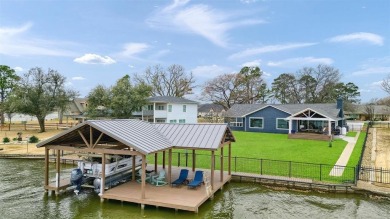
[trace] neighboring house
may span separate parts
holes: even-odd
[[[141,111],[133,113],[133,116],[142,120],[155,123],[197,123],[197,102],[183,98],[178,97],[164,96],[149,97],[148,100],[149,104],[143,107]]]
[[[69,104],[68,109],[64,114],[65,117],[75,119],[81,121],[81,122],[84,121],[85,117],[84,113],[85,113],[88,105],[87,101],[89,100],[86,98],[74,98]]]
[[[372,114],[373,120],[388,121],[390,121],[390,107],[385,105],[356,105],[353,107],[353,111],[346,111],[345,113],[345,117],[349,120],[358,120],[363,121],[371,119],[369,114]],[[369,109],[366,108],[369,107]],[[367,112],[370,111],[372,112]]]
[[[203,104],[199,105],[198,110],[198,117],[224,117],[226,113],[226,112],[223,106],[217,104],[207,103],[205,104]]]
[[[332,131],[338,126],[341,127],[345,125],[345,121],[343,113],[343,104],[342,100],[338,100],[336,104],[237,104],[227,111],[226,122],[228,122],[232,130],[248,131],[255,132],[282,133],[313,132],[331,135]]]

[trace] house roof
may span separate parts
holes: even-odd
[[[310,109],[330,118],[336,120],[338,119],[339,109],[337,109],[336,104],[234,104],[227,112],[227,117],[245,117],[245,116],[258,111],[264,108],[268,107],[272,107],[278,109],[287,113],[291,115],[298,113],[306,109]]]
[[[197,102],[195,101],[189,100],[181,97],[165,96],[156,96],[148,98],[148,101],[152,103],[182,103],[197,104]]]
[[[92,139],[96,140],[100,138],[99,144],[112,145],[116,147],[125,145],[145,155],[167,149],[172,147],[176,147],[198,149],[206,149],[215,150],[219,148],[221,142],[231,141],[235,143],[235,139],[227,125],[228,124],[153,124],[139,120],[89,120],[59,134],[37,144],[37,148],[52,145],[68,145],[73,146],[82,145],[86,145],[85,141],[91,140],[91,127],[92,129]],[[85,140],[81,137],[84,136]]]
[[[198,112],[201,113],[203,112],[206,113],[210,112],[211,108],[214,112],[222,112],[224,109],[224,107],[220,105],[216,104],[212,104],[208,103],[206,104],[202,104],[198,106]]]

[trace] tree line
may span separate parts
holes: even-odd
[[[202,92],[202,100],[220,105],[227,109],[235,104],[280,103],[284,104],[293,103],[334,103],[337,98],[342,98],[347,104],[360,103],[359,87],[351,82],[345,83],[340,81],[341,75],[338,69],[327,65],[319,65],[315,67],[305,67],[294,73],[283,73],[273,80],[272,85],[267,85],[263,71],[258,67],[243,67],[238,73],[226,73],[207,81],[201,86]],[[193,89],[197,87],[192,73],[186,71],[182,65],[174,64],[165,68],[160,65],[148,67],[143,73],[135,74],[132,81],[128,74],[121,78],[113,85],[109,87],[98,85],[87,94],[88,101],[87,116],[91,118],[130,118],[133,112],[140,110],[147,102],[147,98],[151,96],[172,96],[181,97],[193,93]],[[54,111],[65,112],[71,101],[80,94],[79,92],[65,87],[66,78],[56,70],[50,68],[46,71],[39,67],[32,68],[22,76],[18,76],[13,69],[5,65],[0,65],[0,105],[1,123],[4,124],[4,114],[21,113],[34,116],[38,119],[41,131],[45,131],[45,116]],[[390,94],[390,75],[382,82],[382,88]]]

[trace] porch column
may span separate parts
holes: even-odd
[[[211,188],[213,192],[214,186],[214,172],[215,162],[214,155],[214,151],[211,151],[211,178],[210,176],[211,180],[210,178]]]
[[[331,133],[331,122],[332,121],[328,120],[328,134],[330,137]]]
[[[146,156],[144,155],[142,155],[142,165],[141,169],[142,167],[141,183],[141,195],[142,193],[141,198],[144,199],[145,199],[145,190],[146,182],[145,184],[146,174],[146,170],[145,172],[146,166]]]
[[[171,175],[172,159],[172,149],[169,149],[168,164],[168,182],[170,185],[171,181]]]
[[[165,154],[166,154],[164,149],[163,153],[163,157],[162,160],[163,158],[162,163],[163,169],[165,169]]]
[[[154,158],[154,170],[156,174],[157,172],[157,166],[158,154],[156,151]]]
[[[45,183],[45,191],[49,191],[46,188],[49,184],[49,149],[45,148],[45,176],[44,180],[45,179],[44,183]]]
[[[153,122],[156,123],[155,113],[156,107],[156,103],[153,103]]]
[[[289,129],[288,133],[291,134],[292,126],[292,119],[290,119],[289,122]]]
[[[136,164],[135,166],[136,160],[136,155],[132,155],[132,181],[135,181],[136,179],[136,175],[135,170],[136,172],[135,168]]]
[[[223,147],[222,145],[220,152],[220,181],[223,182],[223,173],[224,175],[223,170]]]
[[[231,175],[231,143],[229,143],[228,150],[228,175]]]
[[[57,196],[59,192],[60,182],[60,150],[56,150],[56,188],[55,192]]]
[[[195,150],[192,150],[192,171],[195,172],[196,160]]]
[[[102,173],[101,178],[100,193],[99,195],[102,196],[104,192],[105,182],[105,173],[106,169],[105,171],[106,158],[106,154],[104,152],[102,155]],[[101,200],[103,200],[102,198]]]

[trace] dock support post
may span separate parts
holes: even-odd
[[[192,171],[195,172],[196,161],[196,157],[195,150],[192,150]]]
[[[142,168],[141,185],[141,191],[142,195],[141,198],[144,199],[145,199],[145,190],[146,182],[145,184],[146,174],[146,156],[144,155],[142,155]],[[142,203],[141,206],[143,210],[144,205]]]
[[[135,163],[136,159],[136,155],[133,155],[132,158],[132,181],[135,181],[136,180],[135,165],[136,161]]]
[[[56,185],[55,194],[57,195],[59,194],[60,180],[60,150],[57,150],[56,153]]]
[[[144,210],[145,206],[145,204],[141,204],[141,209]]]
[[[158,155],[159,154],[155,153],[154,160],[154,170],[156,174],[157,172],[157,165]]]
[[[171,176],[172,170],[171,172],[172,162],[172,149],[169,149],[168,164],[168,182],[170,185],[171,181]]]
[[[102,155],[102,174],[101,178],[100,193],[99,195],[102,197],[103,195],[104,194],[105,184],[105,169],[106,159],[106,155],[104,152]],[[102,201],[104,200],[101,198],[101,202]]]
[[[222,145],[220,152],[221,153],[220,158],[220,181],[223,182],[223,173],[224,175],[223,169],[223,165],[224,159],[223,155],[224,155],[223,151],[223,147]]]
[[[228,150],[228,175],[232,176],[231,175],[231,143],[229,143]]]
[[[210,178],[211,185],[212,195],[214,192],[214,174],[215,164],[215,160],[214,151],[211,151],[211,180]]]
[[[164,150],[163,152],[163,159],[162,157],[163,160],[162,161],[163,169],[165,169],[165,154],[166,154]]]
[[[49,149],[46,149],[45,147],[45,177],[44,175],[45,179],[44,177],[45,181],[45,192],[48,192],[48,189],[47,188],[49,184]]]

